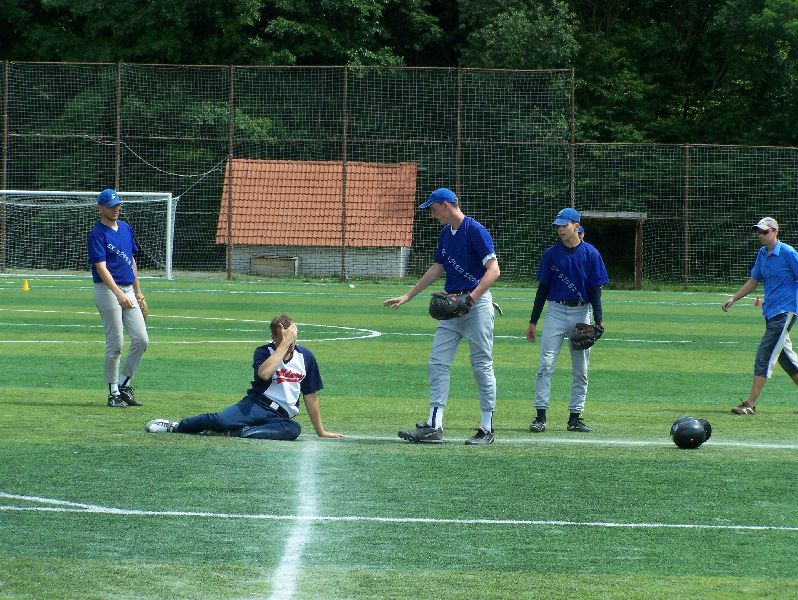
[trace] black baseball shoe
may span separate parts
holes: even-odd
[[[434,428],[425,422],[418,422],[414,430],[402,430],[397,433],[399,437],[413,443],[442,443],[443,439],[442,428]]]
[[[129,406],[142,406],[143,404],[135,398],[134,391],[132,387],[128,386],[119,386],[119,395],[124,402]]]
[[[120,395],[110,394],[107,400],[107,406],[115,408],[124,408],[128,406],[122,399]]]
[[[581,418],[574,418],[568,420],[567,429],[568,431],[591,432],[592,430],[589,426],[585,424]]]
[[[546,419],[535,418],[528,428],[530,432],[538,433],[545,432],[547,427]]]
[[[473,437],[470,438],[465,441],[465,445],[484,445],[493,444],[495,435],[493,431],[488,432],[480,426],[477,430]]]

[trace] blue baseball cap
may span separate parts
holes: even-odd
[[[552,224],[553,225],[561,226],[566,225],[570,222],[579,222],[580,218],[579,214],[575,209],[569,208],[565,208],[560,211],[557,215],[555,219]]]
[[[458,200],[457,197],[453,191],[447,188],[439,188],[432,192],[428,200],[421,204],[418,208],[421,209],[425,209],[434,203],[442,203],[457,204]]]
[[[111,208],[121,203],[121,200],[118,195],[116,191],[112,189],[105,189],[99,194],[98,201],[98,205],[103,205],[109,208]]]

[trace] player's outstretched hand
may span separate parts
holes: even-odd
[[[729,299],[723,303],[722,308],[723,312],[728,312],[728,311],[734,303],[734,299]]]
[[[330,432],[326,431],[322,434],[318,436],[322,438],[332,439],[336,439],[347,438],[348,436],[344,434],[335,432]]]
[[[391,307],[397,309],[403,304],[409,301],[409,298],[407,294],[386,300],[383,304],[387,307]]]

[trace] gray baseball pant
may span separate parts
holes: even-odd
[[[492,356],[494,320],[495,316],[491,292],[484,293],[467,314],[461,317],[440,321],[435,333],[428,365],[431,406],[446,407],[450,386],[450,366],[454,359],[460,341],[464,338],[469,342],[471,366],[478,390],[481,411],[494,411],[496,402],[496,381],[494,373]]]
[[[535,409],[547,409],[549,405],[551,382],[557,359],[567,334],[573,330],[577,323],[590,323],[590,305],[571,307],[549,301],[542,333],[539,337],[540,343],[540,360],[535,382],[535,395],[533,405]],[[584,408],[588,385],[588,369],[590,349],[581,351],[571,350],[572,378],[569,411],[575,413],[581,413]]]
[[[132,284],[119,286],[125,295],[133,300],[134,307],[123,310],[113,292],[103,283],[94,283],[94,300],[101,317],[106,337],[106,344],[104,364],[105,383],[117,383],[119,376],[119,368],[123,342],[123,331],[127,332],[130,339],[130,347],[126,356],[122,370],[123,376],[132,378],[138,369],[149,341],[144,318],[136,300]]]

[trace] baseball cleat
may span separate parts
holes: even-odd
[[[154,419],[145,424],[145,432],[154,433],[160,433],[173,432],[179,422],[175,421],[171,421],[164,419]]]
[[[755,405],[750,405],[747,401],[743,401],[737,406],[732,408],[731,411],[732,413],[740,415],[750,415],[755,414],[756,410]]]
[[[493,431],[489,432],[484,429],[481,426],[476,432],[474,436],[466,440],[465,443],[467,445],[484,445],[493,444],[495,435]]]
[[[120,408],[124,408],[128,406],[121,398],[119,395],[112,394],[108,396],[107,403],[108,407]]]
[[[119,386],[119,395],[124,402],[129,406],[142,406],[142,403],[136,399],[133,392],[133,388],[128,386]]]
[[[571,419],[568,421],[567,428],[568,431],[591,432],[592,430],[589,426],[584,423],[580,417],[576,419]]]
[[[442,428],[434,428],[424,423],[418,423],[415,429],[411,430],[402,430],[397,433],[399,437],[413,443],[442,443],[443,439]],[[424,425],[420,427],[419,425]]]
[[[540,433],[546,431],[547,426],[546,421],[538,418],[536,418],[529,426],[529,432]]]

